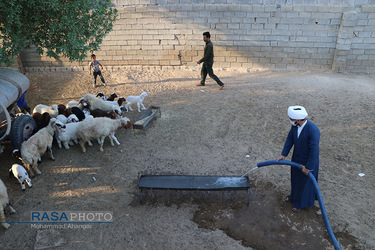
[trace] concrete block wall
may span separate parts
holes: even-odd
[[[95,53],[102,64],[116,69],[125,66],[156,66],[193,67],[203,54],[202,32],[210,31],[214,45],[215,57],[214,68],[282,69],[293,69],[334,70],[338,72],[375,72],[375,0],[229,0],[112,0],[119,14],[113,30],[105,39],[100,50]],[[33,49],[24,51],[22,56],[25,66],[31,70],[49,67],[53,69],[70,67],[74,70],[88,70],[89,57],[84,63],[70,63],[65,57],[58,61],[42,56],[38,56]]]

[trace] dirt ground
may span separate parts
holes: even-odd
[[[39,103],[50,105],[77,100],[85,94],[103,91],[106,95],[115,92],[120,96],[138,95],[145,90],[149,95],[144,102],[145,106],[159,106],[163,114],[142,131],[122,130],[115,132],[122,145],[111,147],[108,138],[101,153],[97,143],[84,154],[77,144],[69,150],[59,149],[55,143],[53,149],[57,161],[51,161],[46,153],[39,167],[43,174],[32,179],[34,188],[23,191],[15,178],[8,179],[8,168],[17,160],[10,158],[11,146],[7,142],[4,154],[0,154],[0,176],[7,187],[9,196],[17,213],[7,216],[8,221],[31,221],[31,211],[114,211],[113,224],[97,224],[85,229],[49,229],[33,228],[31,224],[14,224],[7,230],[0,229],[0,249],[41,249],[51,247],[58,249],[186,249],[333,249],[317,205],[293,214],[291,204],[281,201],[290,191],[290,168],[286,166],[270,166],[254,170],[248,174],[251,182],[250,206],[246,206],[246,191],[218,192],[158,191],[146,193],[140,205],[138,198],[138,177],[142,174],[212,175],[241,175],[255,167],[258,162],[277,159],[281,151],[290,126],[286,111],[289,105],[304,105],[311,119],[321,130],[319,185],[333,231],[344,249],[375,249],[375,192],[373,147],[375,131],[375,75],[347,75],[324,72],[252,72],[217,70],[217,74],[226,85],[220,92],[216,83],[210,78],[205,87],[197,87],[200,70],[136,70],[126,69],[120,71],[103,73],[110,86],[92,88],[92,80],[87,72],[41,72],[27,73],[32,86],[39,85],[39,89],[26,93],[26,100],[32,108]],[[135,110],[126,114],[133,122],[142,114]]]

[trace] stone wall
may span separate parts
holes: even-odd
[[[125,66],[160,66],[193,67],[196,61],[202,57],[204,44],[202,37],[203,32],[210,31],[215,51],[215,68],[279,69],[292,69],[333,70],[337,72],[375,72],[375,0],[235,0],[112,0],[119,14],[113,30],[105,39],[100,50],[95,52],[98,60],[110,70]],[[53,70],[88,70],[89,57],[84,63],[70,63],[64,58],[58,61],[36,54],[34,49],[29,49],[22,54],[23,61],[28,70],[42,70],[46,67]]]

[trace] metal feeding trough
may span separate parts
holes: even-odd
[[[242,177],[236,176],[201,176],[171,175],[141,175],[138,186],[139,188],[139,196],[141,204],[142,202],[142,191],[145,189],[151,189],[149,190],[158,189],[174,190],[209,191],[226,191],[247,190],[247,205],[249,205],[250,187],[250,182],[247,176]]]
[[[135,122],[133,124],[133,129],[142,129],[146,127],[148,123],[158,115],[161,116],[161,114],[160,107],[152,106],[150,107],[149,107],[143,115],[139,117],[139,119]]]

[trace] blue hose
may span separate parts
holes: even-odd
[[[341,250],[341,248],[336,238],[335,237],[329,222],[323,201],[318,184],[315,178],[311,172],[310,173],[309,171],[308,176],[310,178],[314,185],[315,191],[316,191],[322,215],[326,228],[332,243],[337,250]],[[257,166],[260,167],[271,165],[289,165],[293,167],[295,167],[301,170],[302,170],[302,166],[301,165],[294,162],[283,160],[281,160],[277,162],[276,160],[271,160],[273,161],[267,161],[258,163]]]

